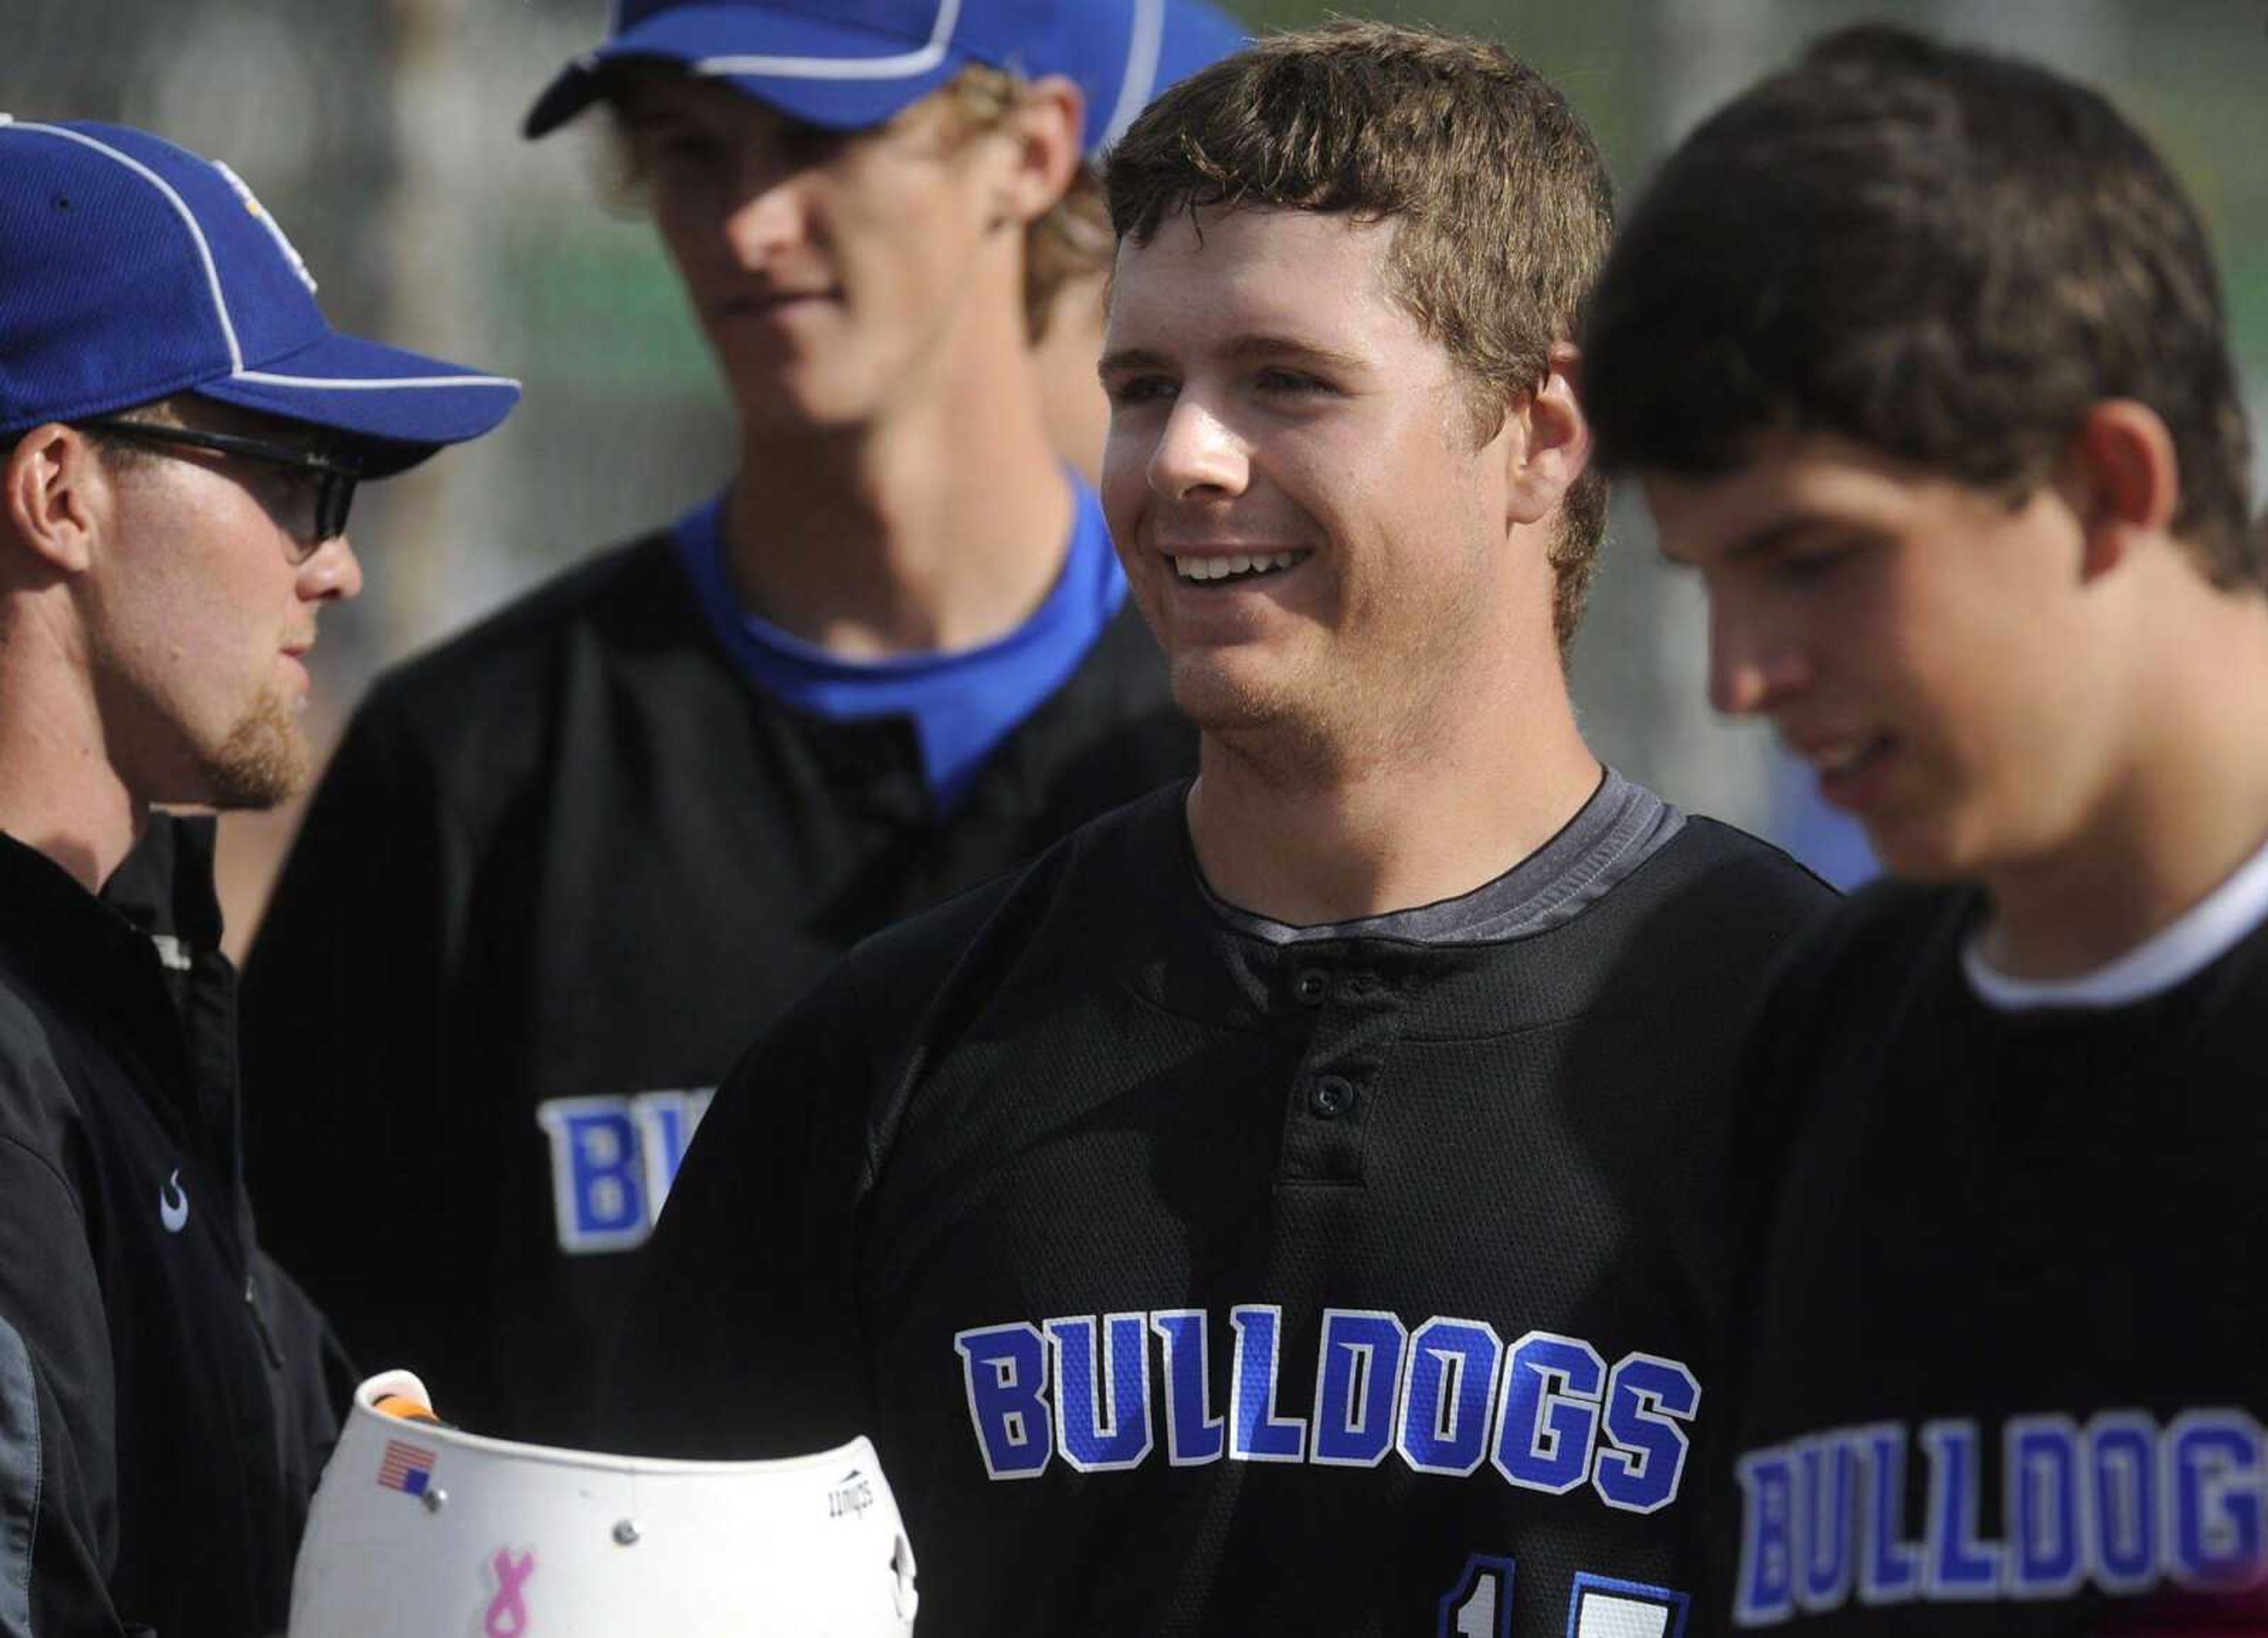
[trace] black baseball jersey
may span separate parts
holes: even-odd
[[[344,1362],[307,1301],[258,1251],[239,1169],[233,973],[217,948],[220,923],[211,886],[211,822],[159,819],[98,899],[40,853],[0,835],[0,1632],[89,1637],[155,1630],[168,1638],[250,1638],[283,1630],[295,1548],[320,1465],[336,1433],[331,1402],[350,1386]]]
[[[1027,860],[1078,824],[1188,769],[1194,733],[1172,709],[1161,659],[1130,607],[1106,629],[1077,672],[993,753],[960,806],[939,817],[909,720],[829,721],[791,709],[747,686],[717,646],[666,534],[600,556],[380,682],[356,716],[310,810],[247,965],[245,1003],[251,1179],[268,1243],[329,1310],[358,1358],[420,1370],[452,1419],[485,1433],[562,1443],[583,1439],[591,1372],[628,1296],[633,1262],[712,1088],[760,1029],[861,936]]]
[[[2223,1619],[2177,1595],[2256,1581],[2267,1567],[2268,1312],[2256,1279],[2268,1240],[2268,1111],[2261,1044],[2268,1005],[2268,933],[2257,929],[2184,982],[2124,1005],[1996,1010],[1962,973],[1962,945],[1984,912],[1978,893],[1889,885],[1870,890],[1791,957],[1760,1042],[1756,1110],[1771,1112],[1742,1147],[1784,1179],[1749,1260],[1747,1343],[1735,1348],[1733,1462],[1709,1480],[1720,1502],[1710,1612],[1725,1625],[1840,1634],[2028,1634],[2268,1630],[2268,1606]]]
[[[1676,1634],[1687,1580],[1675,1552],[1687,1451],[1713,1366],[1705,1353],[1725,1251],[1707,1201],[1737,1092],[1728,1073],[1739,1013],[1763,963],[1827,893],[1785,856],[1721,825],[1691,819],[1604,894],[1534,936],[1474,944],[1353,937],[1274,944],[1210,900],[1194,864],[1177,786],[1088,826],[1023,871],[869,941],[750,1052],[722,1090],[673,1194],[622,1348],[615,1447],[711,1457],[790,1453],[871,1434],[907,1519],[923,1573],[923,1634]]]

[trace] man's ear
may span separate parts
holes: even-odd
[[[1078,85],[1065,76],[1046,76],[1025,86],[999,130],[1009,143],[1010,159],[1000,179],[996,207],[1002,222],[1025,225],[1043,215],[1066,195],[1083,159],[1085,100]]]
[[[1591,431],[1578,395],[1580,354],[1572,343],[1560,342],[1550,349],[1549,371],[1543,381],[1508,412],[1508,424],[1514,436],[1506,440],[1508,522],[1534,525],[1547,517],[1588,466],[1592,445]]]
[[[2082,571],[2090,579],[2117,566],[2142,538],[2169,533],[2180,506],[2179,461],[2171,432],[2154,410],[2132,400],[2098,401],[2088,410],[2066,447],[2061,480],[2076,509],[2084,534]]]
[[[113,480],[98,449],[85,435],[65,424],[50,422],[29,430],[17,440],[0,472],[0,513],[18,543],[54,573],[83,573],[92,562],[96,532],[113,507]]]

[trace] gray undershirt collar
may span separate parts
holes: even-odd
[[[1594,795],[1558,834],[1509,870],[1466,894],[1420,907],[1342,922],[1295,926],[1253,914],[1223,901],[1197,871],[1206,902],[1228,926],[1241,933],[1278,945],[1351,938],[1381,938],[1422,944],[1454,944],[1502,941],[1530,935],[1572,920],[1632,872],[1683,827],[1685,816],[1653,793],[1609,768]]]

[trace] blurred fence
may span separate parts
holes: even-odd
[[[723,398],[652,234],[603,208],[589,121],[535,144],[520,140],[518,121],[542,84],[605,27],[605,0],[0,0],[0,108],[20,117],[109,118],[147,127],[231,164],[259,190],[306,257],[335,322],[523,378],[526,398],[502,432],[367,494],[356,525],[370,584],[363,604],[327,620],[319,676],[325,720],[335,724],[379,667],[474,619],[518,590],[598,546],[668,519],[726,474],[729,436]],[[2257,414],[2268,351],[2268,175],[2252,146],[2268,134],[2268,4],[2259,0],[1933,0],[1867,6],[1835,0],[1599,0],[1548,7],[1440,0],[1338,6],[1495,35],[1553,77],[1594,127],[1626,195],[1641,183],[1651,158],[1712,106],[1823,30],[1863,16],[1887,16],[2032,55],[2102,84],[2161,143],[2197,194],[2217,239]],[[1603,755],[1685,805],[1785,832],[1771,755],[1761,733],[1712,722],[1699,694],[1704,636],[1698,589],[1656,564],[1641,512],[1624,503],[1575,667],[1586,725]],[[286,819],[234,826],[232,916],[244,932]],[[1324,13],[1308,0],[1247,0],[1241,11],[1258,26],[1299,24]]]

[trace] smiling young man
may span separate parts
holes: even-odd
[[[2192,208],[2158,157],[2099,95],[2026,64],[1873,28],[1834,37],[1705,122],[1668,161],[1602,281],[1586,356],[1602,449],[1643,479],[1668,555],[1697,569],[1712,604],[1711,691],[1721,709],[1767,716],[1900,878],[1860,897],[1791,959],[1758,1032],[1755,1165],[1771,1176],[1749,1268],[1733,1466],[1710,1481],[1723,1502],[1721,1620],[1842,1634],[2262,1631],[2268,1612],[2218,1606],[2268,1572],[2267,1316],[2250,1295],[2268,1226],[2259,1030],[2268,985],[2268,576],[2248,518],[2246,439],[2210,250]]]
[[[357,481],[395,472],[500,422],[518,396],[514,384],[332,333],[296,253],[234,173],[143,133],[105,125],[0,120],[0,1631],[230,1638],[282,1631],[295,1543],[350,1378],[317,1312],[255,1244],[239,1159],[234,991],[211,883],[212,821],[154,813],[155,804],[260,809],[292,795],[307,776],[306,656],[324,606],[357,595],[362,575],[343,530]]]
[[[620,1443],[713,1456],[788,1451],[847,1430],[874,1437],[924,1564],[924,1634],[1259,1632],[1566,1634],[1682,1629],[1679,1494],[1712,1364],[1700,1352],[1720,1251],[1705,1200],[1730,1107],[1734,1017],[1764,960],[1826,896],[1781,856],[1602,771],[1576,732],[1561,668],[1603,521],[1566,337],[1610,228],[1608,183],[1588,135],[1557,92],[1495,46],[1355,24],[1277,38],[1188,79],[1134,123],[1106,175],[1118,247],[1102,375],[1113,405],[1103,490],[1116,545],[1202,740],[1200,775],[1087,826],[1023,871],[868,942],[760,1043],[721,1092],[673,1194],[624,1345]]]
[[[670,1179],[714,1087],[755,1033],[866,933],[1023,862],[1080,822],[1187,770],[1194,749],[1110,550],[1098,502],[1051,444],[1029,345],[1062,275],[1060,203],[1090,148],[1146,100],[1160,70],[1228,43],[1226,26],[1181,0],[734,0],[695,5],[631,0],[607,43],[565,72],[529,116],[532,134],[603,104],[727,388],[739,426],[738,469],[724,490],[641,540],[598,556],[377,685],[325,778],[252,955],[247,995],[253,1164],[271,1236],[360,1352],[415,1364],[467,1423],[502,1435],[571,1443]],[[336,1210],[342,1194],[422,1202],[384,1236]]]

